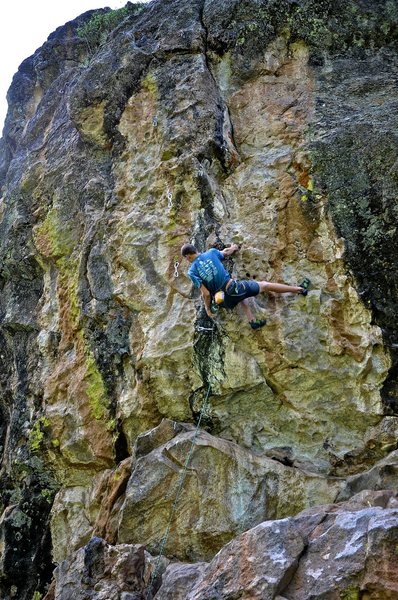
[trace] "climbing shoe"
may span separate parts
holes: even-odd
[[[304,280],[298,286],[304,289],[300,292],[300,295],[306,296],[308,293],[308,292],[311,282],[308,278],[304,278]]]
[[[250,327],[254,330],[256,330],[266,325],[266,320],[264,319],[262,320],[258,319],[254,321],[250,321]]]

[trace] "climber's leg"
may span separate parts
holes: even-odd
[[[240,303],[249,321],[250,322],[255,320],[255,318],[250,306],[250,305],[247,299],[245,299],[240,302]]]
[[[259,284],[261,293],[267,292],[282,293],[287,293],[302,294],[305,292],[305,288],[300,286],[292,286],[288,285],[264,281],[260,281]]]

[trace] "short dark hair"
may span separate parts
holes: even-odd
[[[181,248],[181,256],[185,257],[186,256],[192,254],[197,254],[198,252],[196,248],[196,247],[191,244],[184,244]]]

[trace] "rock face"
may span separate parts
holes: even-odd
[[[126,490],[125,499],[120,511],[118,529],[118,541],[123,542],[145,539],[149,550],[154,553],[160,547],[164,533],[164,523],[172,517],[172,528],[165,547],[165,554],[193,561],[211,558],[219,548],[236,534],[247,529],[254,523],[295,513],[308,506],[321,502],[333,502],[341,485],[341,481],[328,481],[321,476],[308,474],[265,457],[258,456],[234,443],[214,437],[202,431],[194,440],[195,432],[189,431],[178,435],[168,442],[136,460]],[[184,491],[176,511],[173,511],[173,502],[183,481]],[[186,457],[192,454],[185,480],[183,467]]]
[[[137,600],[143,596],[148,577],[145,551],[142,546],[109,546],[102,538],[93,537],[85,547],[80,549],[76,554],[68,560],[63,561],[55,571],[53,589],[46,595],[58,600],[66,600],[73,597],[77,600],[82,600],[88,598],[109,599]]]
[[[57,562],[57,596],[66,600],[62,576],[83,569],[83,550],[94,536],[113,566],[113,546],[128,554],[141,544],[157,556],[170,522],[170,534],[163,550],[171,563],[160,593],[188,589],[192,597],[264,597],[307,598],[312,575],[321,569],[315,550],[300,556],[308,548],[322,547],[328,571],[312,597],[336,598],[340,584],[346,598],[394,598],[392,541],[396,509],[380,506],[339,519],[340,507],[334,508],[330,534],[319,540],[330,504],[370,490],[395,489],[398,430],[397,359],[397,158],[398,107],[396,95],[398,7],[392,2],[307,0],[271,2],[267,0],[154,0],[144,8],[128,3],[108,35],[89,45],[80,32],[94,17],[90,12],[54,31],[42,48],[20,66],[8,93],[9,109],[0,146],[0,391],[1,500],[0,537],[0,597],[27,600],[45,592]],[[253,333],[239,310],[220,312],[213,323],[207,318],[181,264],[180,246],[189,240],[201,250],[241,242],[242,248],[225,263],[233,276],[297,284],[306,275],[313,281],[308,297],[268,295],[251,300],[254,313],[267,318],[267,327]],[[247,573],[221,566],[213,556],[219,551],[259,573],[252,590]],[[323,543],[344,554],[344,547],[358,547],[357,567],[341,567]],[[107,574],[103,595],[143,594],[143,588],[126,589]],[[268,541],[285,552],[279,562],[259,548]],[[386,554],[385,569],[377,569],[366,546]],[[258,540],[259,552],[249,558],[243,549],[247,540]],[[97,27],[109,25],[109,9],[95,14]],[[186,469],[178,506],[170,520],[174,501]],[[197,561],[188,571],[180,561]],[[354,522],[359,538],[350,538]]]
[[[243,600],[271,600],[275,598],[290,600],[357,598],[378,599],[398,598],[398,582],[397,575],[398,560],[396,549],[398,518],[396,502],[389,493],[382,497],[376,493],[370,494],[366,497],[355,497],[348,504],[320,507],[304,512],[293,518],[263,523],[244,533],[224,547],[206,567],[202,567],[196,580],[189,581],[183,590],[178,589],[173,599],[200,600],[239,598]],[[156,600],[165,600],[171,597],[169,591],[177,575],[181,578],[182,567],[168,565],[162,586],[156,595]],[[396,508],[387,508],[390,501]],[[187,565],[187,573],[192,568]]]
[[[264,522],[245,532],[223,547],[209,563],[187,564],[162,560],[159,565],[142,547],[125,544],[112,546],[100,538],[94,538],[86,545],[61,563],[54,572],[54,585],[45,600],[61,600],[86,598],[114,600],[143,600],[147,598],[158,600],[203,600],[241,598],[245,600],[300,600],[329,598],[338,600],[342,598],[391,599],[398,598],[397,557],[396,546],[398,531],[398,499],[392,491],[360,493],[347,502],[314,507],[289,518]],[[156,571],[162,574],[161,585],[148,586]]]

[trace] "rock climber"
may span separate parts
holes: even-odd
[[[265,281],[245,280],[233,280],[223,264],[224,259],[239,250],[240,246],[233,244],[221,251],[214,248],[200,254],[193,244],[184,244],[181,249],[181,254],[190,264],[188,275],[196,288],[200,290],[203,299],[206,312],[210,318],[215,318],[212,309],[212,300],[219,306],[230,309],[241,303],[249,322],[251,329],[256,330],[266,325],[266,319],[255,319],[248,302],[247,298],[266,292],[283,293],[289,293],[307,295],[310,282],[307,278],[298,286],[293,286]]]

